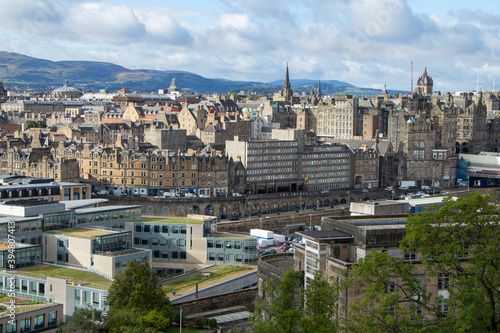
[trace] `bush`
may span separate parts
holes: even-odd
[[[197,325],[202,328],[205,327],[206,323],[206,318],[201,316],[199,316],[194,319],[196,320],[194,320]]]
[[[212,318],[208,321],[208,327],[211,329],[216,329],[217,327],[217,323],[216,319]]]

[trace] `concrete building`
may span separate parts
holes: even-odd
[[[1,311],[0,312],[0,332],[12,333],[23,332],[52,332],[54,333],[58,331],[58,326],[64,322],[63,309],[63,305],[58,303],[34,301],[34,300],[26,298],[16,298],[17,303],[15,309],[15,319],[12,320],[10,316],[10,310],[8,307]],[[0,280],[4,281],[0,276]]]
[[[132,235],[131,231],[121,231],[107,230],[95,228],[72,228],[43,232],[44,255],[43,258],[44,262],[52,263],[74,267],[83,268],[111,279],[116,275],[124,271],[128,263],[133,260],[146,261],[151,267],[151,252],[145,249],[133,248]]]
[[[194,215],[187,215],[187,218],[149,218],[145,217],[140,220],[127,223],[126,230],[133,231],[134,246],[152,251],[153,262],[152,266],[156,274],[173,274],[201,268],[213,264],[255,264],[257,259],[256,253],[257,241],[252,237],[216,232],[217,218],[212,216]]]

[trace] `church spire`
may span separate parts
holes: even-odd
[[[318,86],[317,93],[318,98],[321,98],[322,94],[321,89],[321,83],[319,78],[318,82]]]
[[[287,102],[291,102],[292,93],[291,92],[291,85],[289,79],[289,77],[288,62],[286,66],[286,71],[285,80],[283,84],[283,88],[282,95]]]

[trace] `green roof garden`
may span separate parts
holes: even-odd
[[[95,273],[88,271],[77,270],[69,268],[46,265],[40,265],[35,267],[25,268],[17,271],[16,275],[42,279],[49,277],[59,278],[68,280],[77,284],[86,285],[84,286],[98,289],[107,290],[112,283],[113,282]]]
[[[49,231],[46,233],[55,234],[56,234],[64,236],[82,238],[91,239],[95,239],[97,235],[98,236],[106,235],[116,233],[116,232],[102,230],[94,229],[77,228],[74,228],[70,229],[62,229],[53,231]]]

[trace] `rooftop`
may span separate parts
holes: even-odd
[[[56,234],[64,236],[82,238],[91,239],[95,239],[96,236],[98,236],[116,233],[117,232],[96,229],[74,228],[70,229],[66,229],[51,231],[50,231],[46,233]]]
[[[148,217],[144,218],[144,217],[139,220],[134,221],[134,222],[153,223],[159,223],[180,224],[203,224],[204,221],[202,220],[183,218],[158,218]]]
[[[310,238],[319,240],[324,239],[324,240],[331,239],[349,239],[353,238],[353,236],[347,233],[336,230],[316,230],[314,231],[306,231],[298,232],[298,234],[300,234],[306,237],[306,238]]]
[[[28,298],[15,297],[14,299],[16,305],[14,309],[15,313],[19,314],[25,312],[29,311],[38,310],[44,308],[52,307],[58,305],[58,304],[27,299]],[[10,308],[4,308],[0,307],[0,318],[6,318],[10,313]],[[6,295],[0,295],[0,303],[6,304],[11,298]]]
[[[117,205],[115,206],[105,206],[99,207],[83,208],[75,210],[75,214],[81,214],[96,213],[108,211],[122,210],[127,209],[137,208],[141,208],[141,206],[140,205],[122,206]]]
[[[210,237],[218,238],[237,239],[255,239],[254,237],[243,235],[227,233],[222,233],[218,232],[216,233],[212,233]]]
[[[48,277],[52,277],[65,279],[76,284],[84,285],[93,288],[107,290],[112,283],[113,282],[93,272],[73,269],[69,268],[46,265],[43,265],[26,268],[16,271],[16,275],[31,277],[45,280]]]

